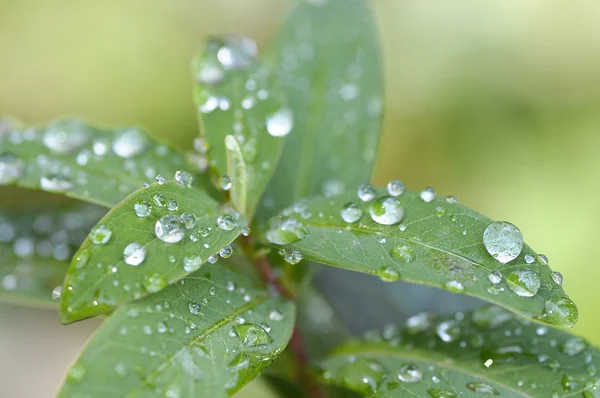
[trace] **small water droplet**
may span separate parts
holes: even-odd
[[[369,395],[378,391],[383,380],[387,376],[387,371],[380,363],[370,359],[364,358],[359,358],[343,368],[343,378],[344,382],[350,389]]]
[[[202,259],[198,256],[192,256],[188,257],[184,257],[183,261],[184,263],[184,267],[183,267],[186,272],[192,272],[198,270],[202,264]]]
[[[194,303],[189,303],[188,308],[189,312],[194,315],[198,315],[200,313],[201,305],[198,303],[192,302]]]
[[[233,251],[232,247],[229,245],[224,246],[219,252],[220,257],[224,258],[228,258],[232,256]]]
[[[112,148],[114,153],[121,158],[130,158],[142,152],[146,145],[147,139],[144,133],[137,129],[129,128],[119,133],[113,143]]]
[[[271,136],[278,137],[283,137],[289,134],[293,127],[293,114],[291,110],[287,108],[281,108],[273,114],[266,118],[266,127],[267,131]]]
[[[167,181],[166,177],[160,174],[158,175],[157,175],[155,179],[158,184],[161,185],[165,184]]]
[[[53,289],[52,293],[51,298],[52,296],[52,300],[58,300],[60,297],[62,293],[62,286],[57,286]]]
[[[197,219],[195,215],[191,213],[183,213],[180,217],[180,219],[186,229],[191,229],[195,227],[197,222]]]
[[[125,247],[123,254],[125,263],[130,265],[137,266],[142,263],[145,259],[146,253],[146,248],[138,243],[133,242]]]
[[[532,264],[535,260],[535,256],[534,256],[530,254],[526,254],[524,257],[525,262],[528,264]]]
[[[538,254],[538,256],[537,257],[539,262],[543,265],[548,265],[549,261],[547,256],[543,254]]]
[[[430,397],[433,398],[458,398],[457,394],[449,390],[443,389],[428,389],[427,391]]]
[[[86,371],[83,365],[76,363],[69,369],[68,374],[68,380],[71,382],[79,383],[80,382],[84,379],[86,372]]]
[[[545,320],[549,323],[561,326],[569,327],[569,328],[574,326],[578,319],[578,309],[573,301],[565,297],[555,297],[545,302]]]
[[[293,265],[298,264],[303,258],[302,254],[298,251],[297,250],[285,249],[281,249],[279,254],[283,255],[285,261]]]
[[[231,179],[228,175],[224,175],[220,178],[219,182],[219,186],[221,190],[227,191],[231,189],[232,185]]]
[[[493,284],[496,285],[502,282],[502,274],[498,271],[492,271],[488,276],[489,281]]]
[[[554,282],[559,285],[562,285],[563,281],[563,277],[561,273],[559,272],[552,272],[551,276]]]
[[[472,382],[474,383],[470,383],[466,384],[466,387],[471,390],[478,393],[490,395],[495,395],[493,396],[499,395],[499,392],[493,387],[487,384],[479,382]]]
[[[94,226],[90,232],[89,235],[90,240],[95,244],[100,245],[106,244],[112,236],[112,232],[109,228],[104,225],[99,224]]]
[[[355,203],[351,202],[343,206],[342,210],[340,212],[342,219],[347,223],[354,223],[360,220],[363,215],[363,211],[361,207]]]
[[[278,322],[283,320],[284,318],[284,314],[279,310],[275,309],[275,310],[270,311],[269,315],[269,319],[273,321],[277,321]]]
[[[54,174],[45,174],[40,177],[40,186],[42,190],[53,192],[61,192],[69,190],[74,187],[74,183],[67,177]]]
[[[483,242],[488,253],[498,261],[505,264],[517,258],[523,248],[523,237],[519,229],[511,223],[505,222],[496,222],[489,225],[485,230],[483,236]]]
[[[249,347],[255,347],[260,346],[267,345],[271,344],[273,340],[266,330],[259,325],[254,324],[250,323],[245,323],[241,325],[234,325],[233,330],[235,334],[241,341],[244,346]]]
[[[430,187],[426,187],[426,188],[422,190],[420,194],[420,198],[425,202],[428,203],[434,200],[436,196],[436,193],[434,189]]]
[[[460,326],[458,322],[453,320],[448,320],[450,321],[445,321],[440,323],[436,328],[436,332],[438,336],[442,341],[447,342],[452,342],[456,340],[460,337],[461,333]]]
[[[540,287],[541,283],[538,274],[530,270],[526,269],[524,270],[520,270],[514,271],[505,278],[510,289],[518,295],[524,297],[533,297],[538,291]]]
[[[87,143],[90,137],[86,126],[81,121],[75,120],[67,120],[56,122],[49,126],[42,136],[42,141],[46,147],[56,154],[68,154],[73,152]]]
[[[177,201],[175,200],[169,200],[168,204],[167,206],[168,210],[172,211],[176,211],[178,209],[179,205]]]
[[[412,248],[406,245],[401,244],[391,248],[390,255],[394,258],[404,263],[409,263],[415,260],[416,256]]]
[[[168,243],[175,243],[181,241],[185,235],[185,232],[179,216],[169,214],[162,217],[156,222],[155,227],[155,235],[162,241]]]
[[[447,203],[452,204],[458,204],[459,202],[458,198],[456,197],[451,195],[446,198]]]
[[[0,155],[0,184],[7,184],[15,181],[21,178],[23,175],[25,163],[22,159],[12,154],[8,153],[6,154]]]
[[[257,48],[256,44],[252,39],[245,37],[232,35],[232,36],[227,37],[225,42],[217,52],[217,59],[225,70],[240,69],[245,69],[254,61],[257,54]]]
[[[187,172],[178,170],[175,174],[175,179],[178,184],[184,187],[190,187],[193,181],[193,177]]]
[[[241,232],[242,235],[246,237],[250,235],[250,229],[249,227],[245,227]]]
[[[162,275],[158,273],[154,273],[145,277],[143,281],[143,286],[145,290],[149,293],[155,293],[161,290],[167,286],[167,282],[166,278]]]
[[[137,216],[142,218],[146,217],[151,214],[152,208],[152,206],[146,201],[138,201],[138,202],[134,204],[134,210]]]
[[[415,365],[408,364],[403,366],[400,370],[399,374],[397,376],[398,380],[408,383],[418,382],[423,379],[423,374],[421,370]]]
[[[278,216],[269,220],[268,227],[266,234],[266,237],[268,241],[274,244],[283,245],[296,242],[302,239],[308,235],[308,231],[303,226],[301,222],[294,218],[283,216]]]
[[[237,223],[232,215],[223,215],[218,218],[217,223],[218,227],[222,230],[230,231],[237,227]]]
[[[401,181],[397,180],[392,180],[388,182],[387,186],[388,194],[395,197],[403,194],[405,190],[404,184]]]
[[[465,289],[463,284],[461,282],[454,280],[452,280],[445,283],[444,286],[445,289],[455,293],[463,293]]]
[[[394,282],[400,279],[400,275],[398,271],[391,267],[383,267],[379,270],[378,275],[381,280],[385,282]]]
[[[369,202],[376,198],[376,192],[374,188],[369,184],[362,184],[358,187],[357,194],[358,198],[362,201],[365,202]]]
[[[383,196],[373,201],[370,205],[369,210],[372,220],[381,225],[392,225],[400,222],[404,215],[404,209],[398,200],[390,196]]]
[[[570,356],[574,356],[583,352],[587,347],[585,340],[579,337],[571,337],[563,343],[560,347],[561,352],[565,354]]]

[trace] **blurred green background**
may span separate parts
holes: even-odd
[[[598,308],[600,269],[595,239],[600,213],[600,4],[592,1],[530,0],[469,1],[374,0],[384,47],[387,106],[380,160],[374,179],[379,185],[392,178],[401,178],[411,190],[430,185],[443,195],[454,194],[465,204],[495,219],[505,219],[518,225],[531,247],[549,256],[551,266],[563,273],[565,289],[580,308],[580,320],[574,331],[600,345]],[[276,29],[290,3],[279,0],[171,0],[104,0],[0,0],[0,114],[13,115],[28,123],[45,122],[59,115],[76,115],[98,123],[113,125],[136,124],[182,147],[196,134],[195,115],[191,99],[190,59],[207,35],[232,32],[250,35],[262,45]],[[39,311],[25,311],[4,305],[0,306],[0,395],[10,398],[52,397],[63,372],[98,322],[94,321],[62,328],[55,313]]]

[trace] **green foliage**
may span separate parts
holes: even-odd
[[[562,276],[548,267],[547,259],[524,244],[520,231],[510,223],[493,221],[459,204],[454,197],[440,198],[429,188],[420,193],[405,190],[401,181],[391,181],[385,191],[366,184],[376,159],[383,105],[380,55],[374,18],[366,0],[305,0],[298,4],[259,61],[255,42],[237,35],[211,41],[193,63],[200,132],[186,158],[137,129],[99,129],[77,120],[60,120],[40,129],[22,128],[7,119],[0,119],[0,184],[42,190],[112,208],[94,227],[104,211],[96,206],[49,207],[43,198],[33,211],[5,212],[0,217],[0,295],[11,300],[49,302],[52,290],[64,276],[59,313],[63,324],[102,314],[107,318],[68,372],[59,397],[229,397],[262,373],[276,392],[285,397],[335,397],[370,396],[467,397],[484,394],[532,397],[598,396],[598,350],[555,326],[574,326],[579,312],[561,287]],[[357,341],[310,280],[316,268],[310,261],[374,275],[388,282],[403,280],[480,298],[499,305],[451,316],[415,315],[402,330],[392,326]],[[373,294],[365,289],[353,293],[357,302]],[[323,381],[312,369],[318,365]]]
[[[493,221],[456,202],[454,198],[438,198],[424,200],[425,194],[402,190],[402,194],[394,197],[385,189],[376,190],[364,186],[359,194],[351,193],[334,197],[321,197],[299,202],[271,220],[265,234],[265,240],[283,246],[289,251],[299,251],[304,259],[379,276],[382,280],[390,282],[401,280],[443,288],[457,293],[468,294],[497,304],[526,316],[562,326],[573,326],[577,318],[576,311],[557,314],[555,308],[558,303],[566,309],[570,304],[557,278],[542,257],[525,245],[514,260],[504,264],[489,254],[484,245],[484,231]],[[384,208],[380,205],[384,201],[392,205]]]
[[[595,376],[600,363],[600,352],[583,339],[559,330],[523,320],[498,306],[485,306],[471,313],[439,317],[433,314],[423,313],[411,317],[403,327],[390,326],[381,331],[367,333],[364,340],[349,341],[341,346],[320,364],[326,382],[346,387],[364,394],[380,397],[426,397],[437,398],[494,396],[517,397],[552,397],[573,396],[596,397],[600,387],[600,380]]]
[[[199,268],[208,261],[216,261],[220,251],[224,249],[229,253],[222,256],[230,256],[232,249],[230,244],[241,232],[246,225],[245,220],[238,213],[222,211],[217,203],[202,191],[186,186],[184,181],[180,178],[183,185],[176,181],[152,184],[135,192],[117,205],[95,226],[74,257],[64,282],[64,291],[61,297],[61,321],[67,323],[108,312],[124,303],[159,291]]]
[[[266,291],[231,269],[236,267],[227,259],[217,264],[210,264],[156,294],[122,306],[111,315],[94,336],[70,370],[59,396],[64,397],[80,396],[179,397],[227,397],[257,376],[284,348],[290,337],[294,324],[294,303],[270,296]]]

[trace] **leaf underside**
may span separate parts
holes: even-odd
[[[3,211],[0,215],[0,299],[12,302],[46,306],[54,304],[51,297],[52,290],[61,284],[67,271],[70,258],[77,249],[89,230],[106,212],[104,208],[86,204],[75,206],[54,206],[40,210],[20,210],[16,212]]]
[[[120,307],[102,325],[71,368],[59,397],[173,397],[223,397],[230,396],[255,377],[283,350],[291,335],[295,315],[293,303],[269,296],[268,292],[255,286],[246,278],[233,271],[230,259],[208,265],[158,293]]]
[[[176,171],[186,167],[184,156],[165,145],[157,142],[139,128],[120,128],[112,130],[95,127],[76,119],[65,119],[53,122],[41,128],[21,128],[13,123],[4,122],[4,131],[0,136],[0,185],[10,185],[62,194],[66,196],[110,208],[148,181],[152,181],[160,173],[171,177]],[[200,175],[196,180],[196,185],[207,185]]]
[[[572,326],[577,320],[577,308],[566,296],[561,286],[552,279],[552,270],[526,244],[517,259],[505,264],[496,261],[485,249],[482,238],[484,230],[493,221],[464,206],[439,197],[428,203],[422,200],[417,192],[408,191],[397,198],[404,209],[404,216],[401,222],[391,225],[381,225],[372,219],[369,212],[371,203],[361,201],[354,195],[350,194],[329,198],[321,197],[297,204],[282,213],[301,223],[308,234],[302,239],[284,246],[289,249],[297,250],[308,260],[378,276],[387,281],[400,280],[444,288],[454,292],[474,296],[507,308],[524,316],[564,326]],[[527,270],[539,280],[539,289],[530,298],[515,293],[513,284],[507,282],[506,276]],[[358,204],[364,213],[359,222],[347,223],[341,218],[340,211],[349,201]],[[491,282],[490,274],[495,271],[501,272],[502,281],[496,285]],[[532,264],[526,264],[525,255],[531,255],[536,257]],[[381,188],[376,194],[379,198],[388,192]],[[394,255],[395,251],[403,256]]]
[[[363,0],[335,0],[323,2],[299,2],[263,56],[263,61],[274,66],[290,101],[289,106],[294,116],[293,128],[287,137],[279,165],[267,190],[260,211],[263,216],[271,215],[299,198],[330,192],[341,192],[359,182],[370,179],[377,152],[381,127],[383,89],[378,32],[369,3]]]
[[[196,270],[212,256],[218,255],[219,251],[235,239],[246,225],[246,221],[236,213],[220,209],[219,205],[205,193],[193,187],[185,187],[173,181],[161,185],[156,183],[135,192],[116,206],[97,224],[75,255],[66,277],[61,298],[61,321],[67,323],[112,311],[116,306],[158,291]],[[159,223],[165,229],[172,228],[169,241],[159,239],[156,230]],[[104,228],[111,233],[104,244],[99,236],[94,239],[94,229],[98,227]],[[139,244],[137,255],[127,259],[124,251],[131,244]],[[186,225],[184,221],[186,213],[193,216],[194,223]],[[219,217],[227,218],[226,230],[219,226]]]
[[[380,332],[366,333],[365,340],[346,343],[320,364],[325,380],[333,384],[340,385],[370,396],[385,397],[422,397],[445,398],[493,396],[508,397],[596,397],[600,392],[600,379],[596,375],[600,362],[600,352],[584,340],[557,329],[530,322],[496,306],[485,306],[471,313],[458,313],[454,316],[442,317],[424,313],[412,317],[402,329],[390,326]]]

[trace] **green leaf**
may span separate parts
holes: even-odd
[[[246,220],[236,213],[221,210],[218,204],[205,193],[195,188],[182,185],[177,182],[167,182],[163,184],[156,183],[137,191],[118,204],[94,227],[75,256],[66,277],[61,298],[61,319],[64,324],[111,311],[118,305],[156,292],[196,270],[207,261],[215,261],[221,249],[229,250],[223,256],[231,255],[231,249],[228,245],[238,236],[246,225]]]
[[[524,316],[563,326],[573,326],[577,319],[577,310],[574,303],[567,298],[560,284],[563,278],[551,271],[544,258],[525,245],[520,253],[513,261],[503,264],[487,252],[483,240],[484,231],[493,221],[456,202],[455,198],[446,199],[439,197],[427,202],[421,198],[419,193],[407,191],[394,199],[384,188],[361,196],[372,201],[363,203],[354,193],[331,198],[318,197],[295,205],[269,221],[266,239],[287,249],[299,251],[305,259],[378,276],[385,281],[401,280],[443,288],[453,292],[471,295],[505,307]],[[356,222],[345,222],[341,215],[343,208],[347,220]],[[427,190],[422,194],[425,199],[431,191]]]
[[[221,397],[230,396],[255,377],[282,351],[290,338],[294,323],[294,304],[274,297],[229,268],[230,260],[223,260],[220,264],[209,265],[158,293],[120,307],[101,326],[68,373],[67,379],[60,393],[60,397],[88,396],[109,397]]]
[[[197,84],[194,95],[198,111],[201,135],[195,142],[195,148],[201,155],[207,153],[210,164],[221,177],[231,177],[231,198],[237,209],[248,218],[252,217],[258,202],[277,164],[283,145],[283,138],[289,131],[292,122],[286,99],[279,88],[279,81],[272,76],[272,67],[256,60],[256,45],[251,39],[237,36],[230,36],[223,39],[214,39],[208,42],[206,50],[197,56],[193,64],[193,71]]]
[[[147,181],[152,181],[160,173],[170,176],[187,165],[182,155],[165,145],[155,141],[139,128],[121,128],[114,130],[97,128],[77,119],[56,121],[42,128],[17,128],[14,124],[4,128],[5,133],[0,135],[0,185],[11,185],[57,193],[110,208]]]
[[[12,302],[45,306],[52,305],[52,297],[53,289],[60,285],[68,268],[69,260],[92,226],[106,213],[105,209],[91,205],[80,205],[73,207],[62,207],[55,206],[38,210],[3,211],[0,215],[0,299]]]
[[[427,397],[436,398],[496,396],[505,397],[596,397],[600,392],[600,380],[597,376],[597,370],[600,366],[600,352],[583,339],[560,330],[529,322],[495,306],[485,306],[471,313],[457,313],[453,316],[437,318],[432,314],[422,313],[410,318],[403,330],[391,326],[380,332],[368,333],[363,341],[351,341],[341,346],[321,364],[325,381],[366,394],[374,394],[378,397]]]
[[[286,140],[281,160],[262,203],[263,217],[288,205],[298,198],[343,191],[362,181],[370,179],[378,148],[382,114],[383,86],[378,33],[372,12],[367,0],[331,0],[327,1],[301,1],[287,19],[262,58],[265,62],[276,65],[278,74],[289,98],[293,119],[293,128]]]

